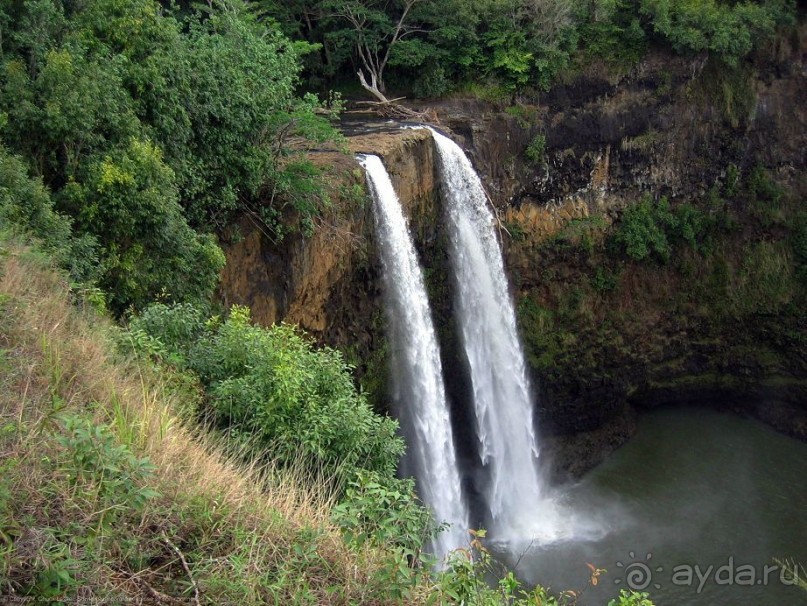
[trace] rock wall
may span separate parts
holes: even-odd
[[[603,76],[608,71],[595,68],[533,102],[504,107],[465,98],[436,104],[444,128],[465,147],[483,178],[507,233],[504,246],[522,333],[530,359],[546,451],[554,475],[581,474],[626,440],[634,430],[636,411],[646,406],[693,403],[713,405],[753,415],[792,435],[807,438],[807,327],[793,241],[796,219],[804,212],[807,123],[804,30],[799,37],[735,71],[725,72],[708,61],[652,54],[627,74]],[[329,170],[339,210],[324,218],[311,237],[293,235],[276,244],[246,215],[238,225],[242,237],[227,246],[221,301],[249,305],[257,321],[267,324],[283,320],[299,324],[322,343],[341,348],[367,378],[380,403],[386,385],[383,305],[370,208],[366,198],[349,194],[365,177],[351,156],[322,152],[315,159]],[[426,275],[442,345],[449,393],[459,414],[466,394],[452,317],[452,286],[448,280],[433,146],[428,131],[390,130],[375,126],[349,138],[350,151],[381,154],[409,216]],[[624,211],[644,195],[669,197],[673,206],[687,203],[704,217],[720,216],[732,226],[716,231],[709,251],[677,247],[669,263],[639,263],[614,250],[611,239]],[[786,193],[776,209],[761,209],[748,193],[728,195],[734,173],[746,185],[758,166]],[[754,294],[754,261],[758,258],[786,266],[787,287],[766,286],[775,295]]]
[[[372,153],[382,157],[413,226],[419,246],[425,250],[434,239],[439,219],[431,135],[425,130],[383,130],[349,138],[350,153],[320,152],[313,159],[328,172],[334,209],[321,219],[312,235],[290,234],[278,243],[267,235],[260,222],[249,216],[242,217],[225,247],[227,262],[222,274],[219,298],[225,306],[237,304],[250,306],[255,322],[267,325],[282,321],[297,324],[321,343],[336,347],[347,353],[362,374],[369,359],[383,347],[383,306],[377,253],[375,249],[372,210],[364,185],[364,173],[353,155],[360,153]]]
[[[465,146],[484,179],[510,237],[505,240],[506,259],[540,402],[541,425],[555,458],[554,472],[582,473],[632,434],[636,409],[663,404],[708,404],[755,416],[792,435],[807,440],[807,318],[803,303],[807,290],[794,276],[798,271],[794,241],[806,194],[807,107],[803,99],[807,84],[805,28],[798,35],[734,72],[700,58],[689,60],[660,54],[649,56],[629,73],[608,78],[601,66],[550,92],[535,103],[497,107],[471,100],[451,100],[436,106],[444,123]],[[716,231],[709,252],[678,247],[668,263],[637,263],[614,250],[612,237],[623,211],[645,195],[668,198],[673,208],[685,203],[706,218],[719,216],[733,225]],[[752,190],[755,169],[768,176],[782,192],[781,201],[758,202],[750,192],[729,194],[733,177]],[[765,302],[762,291],[766,273],[752,266],[767,260],[780,265],[786,283]],[[535,141],[543,154],[529,153]]]

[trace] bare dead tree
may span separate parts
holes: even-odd
[[[366,6],[360,2],[345,2],[335,14],[348,21],[356,33],[356,50],[362,66],[358,73],[359,79],[363,87],[382,103],[389,102],[384,93],[385,89],[383,78],[384,71],[394,46],[407,36],[424,30],[410,26],[406,23],[413,7],[425,0],[403,0],[402,10],[395,25],[391,31],[380,37],[375,37],[371,35],[369,30],[370,26]],[[369,83],[364,74],[365,70],[370,75]]]

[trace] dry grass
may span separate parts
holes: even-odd
[[[177,419],[172,395],[145,365],[117,360],[110,344],[111,322],[72,303],[66,282],[36,255],[16,244],[0,244],[0,428],[1,469],[12,482],[5,503],[0,495],[0,596],[13,595],[42,581],[43,574],[63,566],[71,579],[65,585],[75,598],[129,599],[136,603],[264,603],[379,603],[372,581],[373,573],[387,556],[381,552],[348,550],[329,521],[332,499],[326,491],[306,487],[298,473],[247,466],[228,457],[213,437],[189,430]],[[92,534],[93,542],[77,542],[70,537],[71,528],[89,528],[104,516],[100,487],[71,481],[69,466],[62,465],[65,450],[55,439],[64,413],[82,415],[108,427],[140,457],[147,456],[157,469],[149,482],[159,494],[142,509],[121,512],[113,528]]]

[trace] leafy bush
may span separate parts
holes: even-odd
[[[390,481],[374,473],[361,472],[349,484],[343,499],[333,510],[333,521],[339,526],[348,542],[357,546],[361,546],[368,543],[378,546],[389,544],[400,546],[409,557],[419,558],[424,544],[436,531],[429,513],[417,500],[414,491],[414,484],[411,479]]]
[[[613,235],[613,239],[624,251],[628,256],[635,260],[640,261],[653,257],[663,262],[668,261],[671,253],[671,247],[667,232],[673,228],[676,223],[675,218],[670,209],[668,201],[664,198],[655,203],[649,195],[643,198],[640,202],[627,208],[623,214],[617,230]]]
[[[536,134],[532,139],[524,152],[526,157],[533,165],[537,165],[543,162],[545,158],[546,139],[543,134]]]
[[[131,322],[132,329],[144,331],[159,341],[173,356],[170,360],[196,372],[205,388],[208,412],[213,422],[235,439],[253,442],[283,463],[290,465],[301,461],[313,472],[330,478],[337,485],[350,479],[360,470],[376,471],[383,478],[391,480],[404,449],[403,441],[396,436],[397,422],[373,413],[364,395],[357,391],[351,376],[352,369],[339,352],[328,348],[317,349],[292,326],[282,325],[265,328],[251,324],[249,309],[235,306],[225,321],[212,320],[202,324],[201,314],[190,306],[155,305]]]
[[[625,210],[617,227],[612,236],[612,241],[631,258],[638,261],[652,259],[664,263],[670,260],[673,246],[678,242],[684,242],[697,251],[715,222],[702,211],[689,204],[681,204],[673,210],[665,196],[655,203],[648,194],[638,203],[630,206]]]
[[[347,543],[354,547],[360,547],[368,544],[377,547],[394,547],[394,557],[377,571],[372,581],[395,599],[408,599],[412,591],[423,579],[433,564],[433,559],[423,553],[424,544],[437,530],[429,511],[418,502],[414,492],[414,482],[410,479],[403,480],[383,478],[377,474],[360,472],[350,483],[342,500],[332,511],[332,520],[340,528]]]
[[[169,362],[178,366],[188,366],[189,355],[193,347],[207,329],[203,311],[190,303],[168,305],[160,303],[156,303],[149,306],[137,315],[130,318],[129,333],[143,334],[155,341],[154,350],[145,353],[167,356]]]
[[[591,279],[591,284],[594,289],[601,293],[603,293],[614,290],[618,283],[618,274],[611,271],[600,266],[597,266],[594,276]]]
[[[437,580],[437,590],[429,603],[460,604],[470,606],[497,606],[503,604],[515,606],[572,606],[577,603],[580,591],[565,591],[556,596],[549,593],[545,588],[538,586],[529,591],[525,590],[515,574],[497,563],[482,542],[486,534],[484,530],[470,531],[473,537],[468,549],[457,550],[450,555],[447,570],[440,574]],[[590,585],[597,585],[600,575],[605,571],[589,565],[591,570]],[[641,603],[637,602],[635,606],[652,606],[652,603]]]
[[[760,202],[774,204],[778,204],[782,195],[782,189],[771,179],[762,166],[757,165],[751,171],[747,180],[747,188],[753,202]]]
[[[746,197],[750,214],[759,220],[763,227],[768,228],[776,224],[787,224],[787,211],[783,203],[783,195],[784,191],[780,185],[774,181],[766,170],[761,166],[757,165],[750,172],[746,180]]]
[[[653,606],[653,602],[649,598],[649,594],[643,592],[629,591],[622,588],[618,597],[609,601],[608,606]]]
[[[74,415],[65,415],[62,419],[63,429],[55,439],[66,451],[65,469],[70,480],[77,489],[81,488],[98,501],[92,505],[100,512],[98,520],[99,530],[112,524],[119,513],[133,509],[141,511],[148,501],[159,494],[147,485],[155,469],[148,459],[136,457],[127,445],[119,443],[116,437],[108,427],[92,423],[89,419]]]

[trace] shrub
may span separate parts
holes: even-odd
[[[622,588],[618,597],[609,601],[608,606],[653,606],[653,602],[649,598],[649,594],[643,592],[629,591]]]
[[[668,261],[671,253],[670,242],[666,233],[676,222],[665,197],[655,203],[648,194],[639,203],[629,207],[624,212],[619,225],[614,235],[613,239],[624,251],[632,259],[640,261],[653,257],[662,262]]]
[[[63,430],[55,439],[65,450],[64,468],[75,488],[81,488],[98,501],[94,504],[101,510],[98,521],[98,530],[111,524],[120,512],[132,508],[139,511],[143,509],[147,502],[159,494],[147,485],[156,468],[145,458],[138,458],[126,444],[121,444],[108,426],[95,424],[89,419],[74,415],[66,415],[62,418]]]
[[[527,159],[534,165],[538,165],[544,161],[546,148],[546,137],[542,134],[536,134],[527,147],[524,152]]]
[[[150,354],[164,355],[168,361],[179,366],[187,366],[190,352],[192,348],[206,330],[206,326],[203,312],[196,306],[189,304],[178,304],[170,305],[155,303],[148,307],[139,314],[132,317],[129,326],[131,334],[142,334],[154,340],[155,344],[151,347],[152,351],[144,352]]]
[[[350,481],[343,500],[333,510],[333,521],[339,526],[348,542],[357,546],[361,546],[368,543],[378,546],[391,544],[401,547],[410,557],[418,557],[425,542],[436,531],[429,512],[418,502],[414,492],[414,482],[410,479],[389,481],[375,473],[360,472],[354,480]]]
[[[397,423],[393,419],[374,414],[364,395],[354,386],[350,367],[339,352],[330,348],[314,349],[310,341],[291,325],[281,325],[268,328],[252,325],[248,308],[233,307],[228,318],[222,323],[215,318],[203,324],[201,313],[190,306],[154,305],[132,320],[131,327],[155,338],[168,350],[171,361],[196,373],[205,388],[207,411],[214,423],[239,442],[250,442],[287,465],[302,463],[312,472],[329,477],[335,485],[348,481],[360,470],[376,471],[382,478],[392,479],[404,447],[402,439],[396,436]]]
[[[404,599],[409,598],[411,592],[422,580],[433,563],[432,557],[423,554],[424,543],[437,531],[429,511],[418,502],[414,492],[414,482],[410,479],[403,480],[383,478],[377,474],[361,472],[349,485],[342,501],[333,509],[332,520],[340,528],[347,543],[355,548],[368,544],[374,547],[394,547],[394,556],[374,574],[374,582],[393,598]]]
[[[681,204],[673,210],[665,196],[656,203],[648,194],[638,203],[626,209],[612,237],[612,242],[631,258],[638,261],[653,259],[665,264],[670,258],[674,244],[684,242],[696,251],[702,246],[715,222],[711,217],[691,204]]]
[[[782,190],[768,175],[762,166],[757,165],[751,171],[748,178],[747,187],[748,191],[754,202],[763,202],[773,204],[778,204],[782,195]]]

